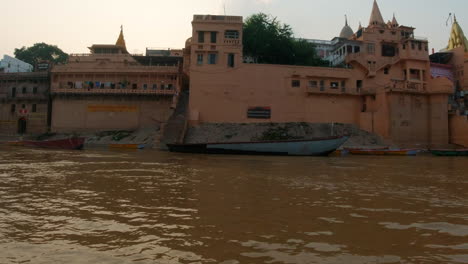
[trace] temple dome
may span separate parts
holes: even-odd
[[[348,24],[347,17],[345,17],[345,25],[341,31],[339,37],[342,38],[348,39],[352,37],[354,34],[353,30],[352,29]]]

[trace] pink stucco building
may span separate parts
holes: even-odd
[[[453,92],[453,84],[448,78],[432,78],[431,73],[427,39],[415,37],[414,28],[400,25],[394,16],[392,21],[385,22],[380,12],[378,5],[374,2],[368,26],[360,29],[349,37],[353,47],[344,46],[344,68],[329,68],[243,63],[242,31],[243,17],[227,16],[195,15],[192,23],[193,27],[192,37],[186,43],[184,66],[190,78],[189,123],[193,126],[204,123],[243,123],[276,122],[344,123],[353,124],[402,145],[444,145],[449,144],[448,98]]]

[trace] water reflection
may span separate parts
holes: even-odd
[[[375,158],[371,157],[317,158],[174,155],[165,152],[47,151],[0,147],[0,263],[30,262],[35,263],[221,263],[225,264],[248,263],[468,263],[468,200],[466,170],[467,160],[463,158],[403,157]]]

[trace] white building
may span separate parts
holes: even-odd
[[[0,72],[10,73],[21,72],[32,72],[33,68],[33,66],[27,63],[7,55],[4,55],[3,59],[1,60],[0,61]]]

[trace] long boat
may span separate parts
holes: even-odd
[[[440,156],[468,156],[468,149],[459,149],[455,150],[443,149],[438,149],[440,150],[434,149],[436,150],[431,150],[431,152],[433,155]]]
[[[415,156],[421,151],[417,149],[390,149],[380,148],[378,149],[349,149],[349,152],[354,155],[381,155],[400,156]]]
[[[83,149],[85,138],[83,137],[74,137],[76,138],[71,138],[55,140],[33,141],[22,141],[23,145],[23,146],[34,147],[53,149],[63,149],[76,150]]]
[[[222,143],[181,144],[167,144],[168,147],[171,152],[194,153],[215,154],[236,154],[259,155],[280,155],[303,156],[327,156],[332,153],[348,140],[349,137],[345,136],[336,137],[320,138],[305,140],[295,140],[273,141],[242,142]]]

